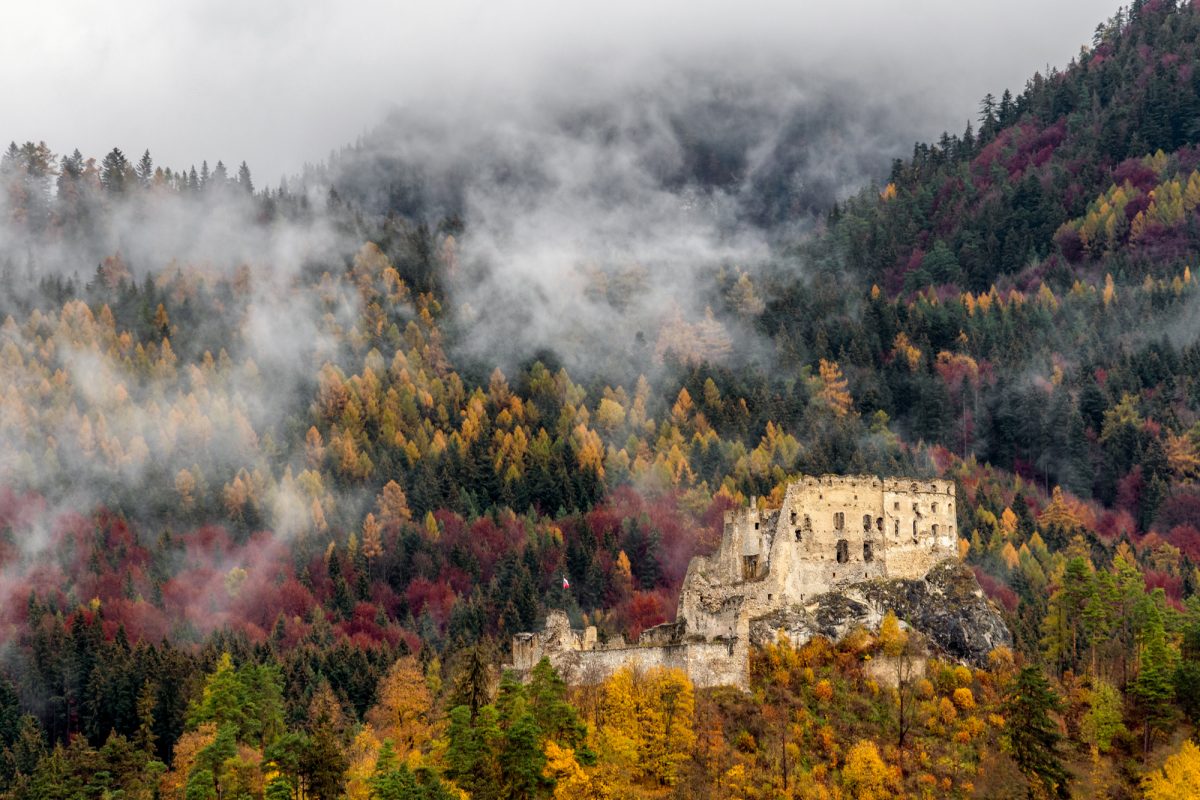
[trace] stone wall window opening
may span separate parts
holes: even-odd
[[[848,552],[848,540],[842,539],[837,541],[837,561],[839,564],[847,562],[849,557]]]
[[[747,580],[755,578],[757,573],[758,556],[756,555],[743,556],[743,579]]]
[[[895,511],[899,511],[900,507],[900,501],[896,500],[893,505],[893,510]]]
[[[803,526],[804,531],[811,532],[812,528],[812,524],[810,515],[806,514],[804,517]]]
[[[794,532],[796,542],[802,542],[802,533],[800,529],[796,529]]]
[[[910,492],[915,493],[918,491],[918,487],[916,483],[912,483],[910,486]]]
[[[871,528],[871,518],[869,514],[862,516],[863,528],[864,532],[870,532]]]
[[[899,531],[900,521],[895,519],[894,524],[894,535],[898,540],[899,535]]]
[[[835,512],[834,517],[834,525],[835,529],[840,531],[844,529],[845,516],[844,512]]]
[[[759,522],[755,522],[754,524],[754,528],[755,530],[759,530],[760,528],[760,524]]]
[[[883,529],[883,517],[877,517],[875,521],[876,530],[882,533]]]
[[[918,541],[918,534],[917,521],[913,519],[912,528],[912,539],[914,543]]]
[[[938,504],[936,503],[932,503],[931,506],[931,513],[936,514],[938,511]]]
[[[939,531],[938,530],[938,525],[933,523],[932,528],[932,536],[937,537]]]
[[[873,544],[870,542],[863,542],[863,558],[865,562],[873,562]]]
[[[798,514],[794,508],[790,512],[790,521],[792,526],[796,526]]]

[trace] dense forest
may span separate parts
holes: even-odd
[[[495,318],[520,309],[482,307],[475,286],[488,272],[467,204],[430,201],[467,190],[421,182],[433,172],[357,145],[288,186],[255,188],[248,165],[169,169],[114,149],[100,160],[15,142],[0,159],[3,224],[0,296],[0,798],[56,798],[661,798],[1190,797],[1200,780],[1200,422],[1200,8],[1187,1],[1145,0],[1117,12],[1070,64],[982,102],[975,125],[914,150],[849,199],[789,195],[788,158],[753,174],[715,145],[695,148],[662,183],[717,200],[734,183],[755,190],[736,218],[770,245],[746,263],[720,254],[691,272],[687,295],[662,301],[654,264],[589,262],[570,279],[619,344],[596,349],[583,322],[576,339],[497,357]],[[753,653],[751,691],[694,689],[680,672],[624,670],[596,687],[569,687],[544,663],[525,685],[500,671],[512,633],[536,629],[550,608],[626,638],[672,618],[689,558],[717,547],[724,510],[751,502],[777,507],[789,479],[824,472],[937,475],[957,482],[961,556],[1012,629],[1015,648],[994,651],[985,670],[917,656],[920,645],[894,617],[837,642],[782,643]],[[538,185],[515,161],[487,173],[503,187]],[[901,668],[886,682],[871,667],[882,657]]]

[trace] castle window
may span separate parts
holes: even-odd
[[[938,534],[938,525],[933,523],[932,528],[932,533],[935,538]]]
[[[912,539],[915,544],[918,540],[917,522],[915,519],[912,524]]]
[[[802,542],[802,534],[800,529],[795,529],[795,542]]]
[[[834,526],[836,530],[844,530],[844,512],[836,512],[834,515]]]
[[[897,499],[897,501],[894,501],[894,506],[893,504],[894,511],[899,511],[900,507],[900,503]]]
[[[864,542],[863,547],[863,558],[865,562],[869,562],[873,561],[873,546],[871,542]]]
[[[920,512],[919,505],[920,504],[915,502],[912,504],[912,508],[913,512],[919,514]]]
[[[883,517],[877,517],[875,523],[876,528],[880,533],[883,529]]]
[[[795,526],[797,521],[797,513],[795,509],[790,510],[790,520],[792,525]]]
[[[914,483],[910,485],[910,492],[915,493],[919,490],[917,484]]]
[[[894,535],[897,539],[899,536],[899,520],[894,520]]]
[[[863,527],[864,532],[869,532],[871,528],[871,520],[870,515],[863,515],[862,519]]]
[[[848,541],[843,539],[837,541],[837,563],[846,563],[848,560]]]
[[[938,512],[938,506],[936,503],[932,503],[934,504],[931,504],[931,512],[935,514]]]
[[[760,524],[759,522],[755,522],[754,527],[755,530],[759,530],[760,528]]]
[[[811,517],[807,513],[804,517],[803,527],[805,531],[811,531],[812,529]]]
[[[757,573],[758,555],[743,556],[743,580],[749,580],[755,578]]]

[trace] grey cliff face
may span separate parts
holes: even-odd
[[[877,629],[885,613],[890,609],[911,628],[923,634],[933,648],[951,659],[985,667],[988,655],[995,647],[1012,645],[1012,637],[1003,620],[984,594],[970,569],[956,561],[945,561],[936,566],[922,579],[872,580],[854,584],[814,597],[811,605],[781,609],[751,620],[750,629],[751,643],[758,646],[777,640],[781,632],[794,644],[801,644],[818,635],[837,640],[857,627]]]

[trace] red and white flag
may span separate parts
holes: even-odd
[[[569,582],[566,576],[564,574],[562,584],[563,585],[563,589],[568,589],[570,586]]]

